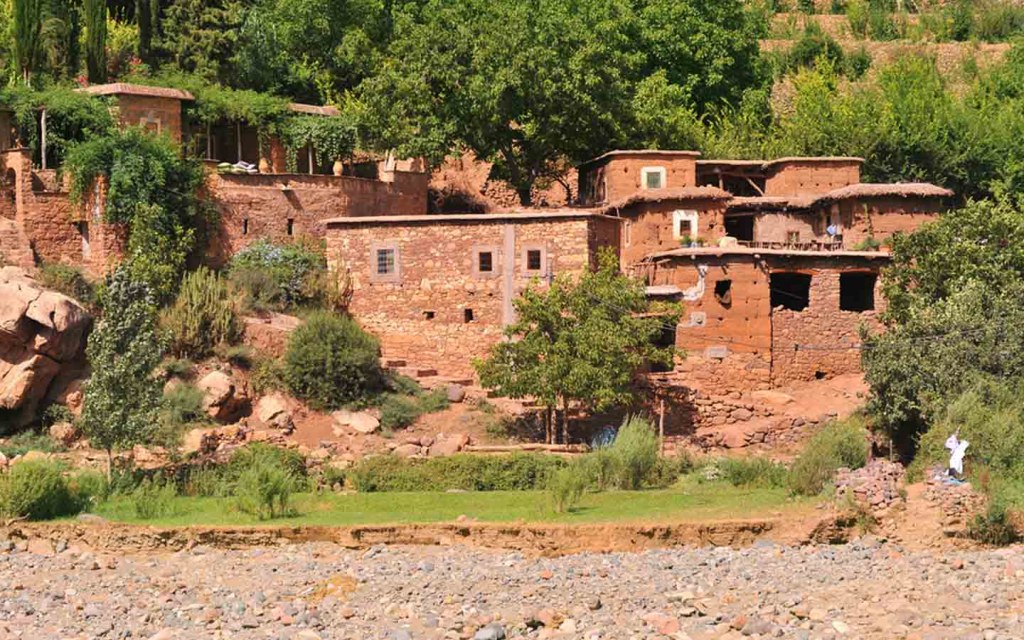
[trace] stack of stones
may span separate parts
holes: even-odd
[[[836,498],[840,500],[846,499],[847,495],[852,495],[856,503],[876,512],[885,510],[904,499],[899,489],[905,473],[902,465],[883,459],[876,459],[870,461],[865,467],[855,470],[843,468],[835,472]]]
[[[945,470],[939,468],[932,468],[927,475],[925,496],[927,500],[937,506],[942,516],[942,523],[947,532],[962,530],[970,519],[984,508],[985,500],[984,496],[973,489],[970,483],[954,484],[947,483]]]

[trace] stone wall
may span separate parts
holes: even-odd
[[[211,263],[222,264],[234,253],[260,238],[281,242],[300,237],[323,238],[326,232],[325,220],[338,217],[400,214],[409,215],[425,214],[427,210],[427,174],[394,171],[383,173],[381,181],[344,176],[286,174],[282,175],[222,175],[210,172],[206,184],[206,195],[216,206],[220,215],[220,226],[210,256]]]
[[[770,170],[765,183],[765,196],[796,196],[821,195],[833,190],[860,182],[860,161],[839,159],[830,160],[814,159],[783,160],[770,163]]]
[[[665,181],[661,188],[672,189],[696,185],[696,155],[681,155],[677,154],[648,152],[632,155],[627,152],[621,152],[579,167],[579,198],[581,203],[589,205],[609,203],[625,198],[643,190],[644,186],[641,182],[642,169],[646,167],[663,167],[665,171]]]
[[[717,393],[767,388],[792,382],[860,372],[859,330],[862,322],[872,329],[879,329],[878,315],[885,309],[878,278],[873,288],[874,310],[845,311],[840,308],[840,282],[843,273],[877,274],[883,261],[844,255],[816,257],[778,255],[765,252],[740,251],[731,253],[678,256],[647,271],[645,275],[653,285],[674,285],[693,299],[683,302],[684,313],[676,329],[676,346],[686,354],[676,367],[695,387]],[[802,273],[811,277],[807,307],[798,311],[772,306],[772,273]],[[859,284],[847,280],[846,287]]]
[[[577,214],[510,215],[425,217],[415,220],[338,221],[327,226],[327,253],[330,268],[349,272],[353,288],[351,311],[360,322],[381,339],[385,358],[406,360],[410,365],[427,366],[446,375],[472,377],[472,358],[484,356],[489,348],[501,338],[503,328],[512,315],[512,300],[530,283],[541,286],[552,276],[577,273],[591,266],[594,249],[615,238],[609,228],[618,224],[618,220]],[[380,279],[372,270],[378,246],[396,249],[397,267],[395,277]],[[544,268],[538,273],[526,269],[526,251],[541,250]],[[479,251],[492,252],[494,271],[480,274],[477,263]]]
[[[27,269],[34,266],[34,262],[29,241],[20,226],[15,220],[0,216],[0,266],[11,265]]]
[[[431,174],[429,208],[432,213],[482,213],[514,211],[523,208],[518,195],[507,181],[491,178],[492,163],[478,159],[473,153],[468,151],[459,156],[450,157]],[[575,168],[568,168],[562,178],[570,188],[566,189],[561,182],[554,181],[535,185],[531,195],[532,205],[536,207],[563,207],[571,204],[576,200],[577,174]]]

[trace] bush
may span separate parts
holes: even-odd
[[[632,490],[641,488],[648,479],[651,472],[656,466],[659,456],[659,444],[657,435],[650,421],[636,416],[626,418],[619,430],[611,447],[612,453],[618,461],[619,475],[618,487],[623,489]]]
[[[91,469],[82,469],[68,477],[68,486],[80,509],[86,509],[90,506],[105,499],[110,493],[110,486],[104,473]]]
[[[380,349],[377,340],[368,334],[350,317],[321,312],[314,314],[291,334],[285,359],[284,380],[289,390],[318,409],[336,409],[346,404],[366,402],[383,388],[384,377],[379,363]]]
[[[280,360],[267,357],[254,357],[251,368],[250,380],[253,390],[256,394],[265,394],[272,391],[287,390],[287,385],[284,379],[284,365]]]
[[[361,492],[426,491],[466,490],[471,491],[521,491],[547,488],[548,479],[554,471],[567,465],[565,459],[540,454],[514,453],[506,456],[488,456],[465,454],[422,460],[403,459],[395,456],[378,456],[363,459],[351,469],[349,476],[355,489]]]
[[[175,511],[175,500],[177,493],[173,483],[165,481],[159,477],[146,478],[135,488],[130,497],[136,515],[139,519],[146,520],[172,515]]]
[[[842,68],[844,64],[844,53],[842,47],[816,23],[811,22],[807,25],[803,34],[793,45],[787,56],[787,69],[813,66],[823,59],[831,62],[834,68]]]
[[[250,468],[262,466],[277,466],[286,470],[292,477],[298,481],[306,478],[306,466],[304,456],[295,450],[281,448],[261,443],[254,443],[236,450],[232,455],[223,472],[227,481],[233,485],[237,485],[241,476]]]
[[[230,495],[231,487],[225,478],[225,474],[217,467],[192,467],[186,472],[183,483],[183,493],[188,496],[203,497],[225,497]]]
[[[184,358],[172,358],[165,361],[161,366],[165,377],[187,379],[192,375],[194,365],[192,361]]]
[[[192,424],[209,422],[209,417],[206,412],[204,392],[191,383],[179,383],[171,388],[162,398],[159,427],[152,436],[152,441],[167,447],[173,447],[179,444],[183,431]]]
[[[872,58],[869,52],[863,47],[862,47],[845,56],[843,68],[845,75],[852,80],[857,80],[861,78],[866,74],[872,63]]]
[[[852,417],[842,421],[834,421],[827,424],[812,437],[791,468],[787,480],[790,490],[795,494],[809,496],[819,494],[831,480],[836,470],[840,468],[858,469],[867,463],[867,432],[862,419],[858,417]]]
[[[21,455],[33,450],[48,453],[64,450],[62,446],[51,438],[46,433],[42,433],[30,430],[17,433],[0,445],[0,452],[9,458]]]
[[[1005,506],[997,502],[991,502],[983,514],[977,514],[968,524],[967,533],[968,537],[983,544],[998,546],[1007,546],[1018,541],[1019,535],[1015,527],[1009,518]]]
[[[553,472],[548,483],[548,490],[551,497],[554,510],[558,513],[563,513],[570,510],[576,506],[582,497],[587,487],[587,482],[584,471],[580,464],[576,463],[559,469]]]
[[[94,287],[84,275],[80,268],[68,265],[55,263],[45,263],[40,267],[38,276],[41,283],[48,288],[58,291],[76,300],[85,305],[93,305],[96,301],[96,295]]]
[[[787,470],[785,466],[763,457],[755,457],[751,458],[723,458],[718,465],[720,477],[734,486],[741,487],[778,488],[786,486],[787,478]]]
[[[216,350],[217,355],[220,359],[240,368],[249,369],[253,366],[255,359],[255,353],[252,347],[244,344],[236,344],[238,345],[222,346]]]
[[[32,460],[16,463],[5,473],[0,476],[0,514],[5,518],[25,518],[29,520],[45,520],[74,514],[81,510],[81,502],[70,489],[61,465],[47,460]]]
[[[295,488],[296,480],[292,472],[287,466],[274,462],[270,457],[263,457],[246,467],[237,480],[234,493],[236,506],[243,512],[253,515],[262,520],[282,516],[289,513],[288,505],[290,496]]]
[[[229,276],[233,286],[244,295],[246,304],[253,309],[276,308],[283,309],[316,301],[324,296],[322,275],[326,268],[326,262],[322,250],[300,243],[277,245],[261,238],[234,255],[229,266]]]
[[[597,491],[605,491],[616,487],[620,477],[620,466],[618,458],[609,447],[602,447],[582,457],[579,461],[579,470],[587,480],[588,485]]]
[[[409,396],[402,396],[394,394],[388,394],[381,405],[380,410],[380,424],[382,429],[389,430],[404,428],[414,423],[421,414],[420,404],[417,398]]]
[[[226,283],[215,273],[203,266],[183,277],[180,289],[174,304],[163,315],[161,324],[170,334],[170,350],[177,356],[200,358],[209,354],[215,346],[233,343],[239,338],[241,331],[236,314],[234,301],[230,297]]]

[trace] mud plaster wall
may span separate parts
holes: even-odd
[[[619,213],[623,219],[621,256],[623,264],[628,265],[634,264],[652,253],[676,249],[680,248],[680,238],[676,236],[674,225],[674,212],[679,211],[696,211],[698,215],[698,236],[710,245],[715,245],[720,238],[726,235],[724,225],[724,202],[716,200],[695,200],[683,202],[678,201],[655,203],[640,203],[629,207]]]
[[[859,201],[847,201],[834,205],[840,212],[843,227],[844,245],[852,248],[870,236],[881,242],[897,233],[908,233],[922,225],[938,218],[940,212],[945,209],[941,200],[937,198],[875,198]]]
[[[689,386],[717,394],[767,388],[822,375],[827,377],[860,371],[859,328],[863,322],[872,330],[879,330],[878,314],[885,309],[878,281],[874,287],[875,310],[862,312],[840,311],[840,274],[844,272],[877,272],[882,262],[850,258],[814,259],[767,256],[760,262],[750,255],[718,256],[679,257],[658,267],[650,277],[654,284],[674,284],[682,290],[700,291],[699,265],[707,266],[702,293],[696,300],[684,302],[684,311],[676,332],[676,344],[686,355],[676,366]],[[771,307],[771,272],[798,272],[812,275],[808,307],[800,312]],[[715,297],[715,284],[721,281],[729,281],[729,294],[725,302]]]
[[[252,175],[240,176],[208,174],[205,197],[213,202],[219,213],[219,229],[208,258],[214,264],[222,264],[234,253],[260,238],[281,242],[300,237],[323,238],[327,230],[323,221],[330,218],[376,215],[419,215],[427,212],[427,174],[394,172],[384,176],[385,180],[373,180],[343,176],[310,175]]]
[[[501,339],[506,305],[531,282],[544,287],[544,274],[526,272],[525,250],[541,248],[549,275],[577,274],[591,265],[593,248],[613,239],[608,222],[576,217],[563,219],[507,222],[500,218],[493,221],[431,221],[426,223],[330,225],[327,235],[327,252],[330,269],[349,271],[353,287],[351,311],[364,326],[380,338],[385,357],[404,360],[416,366],[428,366],[445,375],[473,377],[472,358],[485,356],[490,346]],[[376,281],[371,275],[373,251],[376,246],[397,247],[399,277],[393,282]],[[493,252],[495,273],[477,274],[474,266],[479,249]],[[511,234],[512,256],[506,255],[506,234]],[[512,268],[511,291],[507,291],[506,269]],[[472,309],[473,319],[467,322],[466,309]]]
[[[492,163],[479,159],[470,151],[458,156],[450,157],[430,175],[431,200],[430,212],[453,213],[513,211],[522,208],[518,194],[507,181],[491,178]],[[576,170],[570,167],[562,178],[570,187],[569,191],[559,182],[535,184],[531,194],[532,205],[539,207],[562,207],[570,204],[575,200],[578,181]]]
[[[799,233],[799,242],[823,241],[828,238],[824,228],[828,225],[822,223],[822,214],[817,212],[796,213],[790,212],[761,213],[754,219],[754,241],[761,242],[787,243],[791,232]]]
[[[696,157],[667,154],[644,154],[635,156],[623,155],[613,156],[599,163],[581,168],[579,176],[579,198],[583,204],[598,204],[614,202],[642,190],[643,186],[641,180],[642,169],[646,167],[665,167],[665,179],[663,188],[673,189],[696,185]]]
[[[779,164],[767,178],[765,184],[765,196],[795,196],[820,195],[836,189],[860,182],[860,162],[828,162],[793,161]]]
[[[182,139],[182,102],[176,99],[148,96],[122,95],[117,97],[115,112],[115,116],[122,125],[134,127],[140,126],[148,130],[166,134],[170,136],[175,142],[180,143]]]

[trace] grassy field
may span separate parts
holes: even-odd
[[[813,501],[791,498],[784,489],[744,489],[725,484],[684,481],[671,489],[628,492],[622,491],[588,494],[572,512],[558,514],[553,511],[548,493],[536,491],[512,492],[321,494],[299,494],[293,497],[294,516],[263,521],[238,511],[231,498],[174,498],[167,514],[148,520],[139,519],[131,498],[118,497],[99,505],[93,512],[111,521],[162,526],[204,525],[315,525],[338,526],[374,524],[425,523],[452,521],[462,515],[484,522],[547,522],[572,524],[618,522],[686,522],[770,516],[774,513],[811,508]]]

